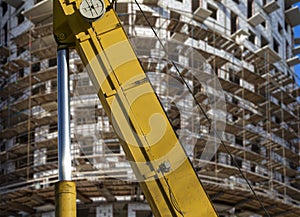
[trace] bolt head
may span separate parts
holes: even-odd
[[[60,33],[58,34],[58,38],[61,42],[61,40],[65,40],[66,38],[65,34],[64,33]]]

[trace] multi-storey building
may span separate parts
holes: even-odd
[[[296,217],[300,216],[299,150],[300,143],[300,121],[299,88],[293,66],[299,64],[300,38],[295,38],[293,28],[300,24],[300,10],[295,4],[300,1],[268,0],[139,0],[142,12],[134,1],[119,0],[116,7],[124,27],[135,46],[141,62],[168,113],[169,117],[186,148],[204,186],[220,216],[267,216],[283,216]],[[52,0],[1,0],[0,81],[0,172],[0,216],[54,216],[54,183],[58,180],[57,159],[57,99],[56,44],[52,35]],[[70,55],[71,114],[73,177],[77,184],[77,194],[78,216],[151,216],[151,212],[126,159],[83,66],[76,53],[72,51]],[[222,139],[224,144],[214,145],[213,154],[207,154],[207,144],[219,144],[210,120],[220,116]],[[222,112],[212,112],[215,97],[222,100],[223,95],[227,105]],[[149,25],[150,24],[164,43],[168,40],[177,40],[168,47],[168,52],[163,50]],[[198,103],[211,119],[206,119],[198,108]],[[218,81],[212,86],[208,84],[213,75]],[[182,77],[191,86],[184,88]],[[255,197],[248,184],[252,186],[260,202]],[[214,89],[219,95],[213,94],[207,89]],[[198,55],[191,55],[190,49]],[[173,60],[178,67],[171,64]]]

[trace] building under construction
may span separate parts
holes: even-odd
[[[136,1],[118,0],[115,7],[120,19],[153,86],[193,164],[206,191],[220,216],[258,217],[267,216],[300,217],[300,178],[299,174],[300,146],[300,88],[293,67],[300,63],[300,38],[295,38],[293,28],[300,24],[300,10],[295,4],[300,1],[268,0],[142,0]],[[55,208],[54,185],[58,179],[57,75],[56,44],[53,35],[52,0],[1,0],[0,83],[0,216],[30,216],[53,217]],[[127,160],[86,71],[76,52],[72,51],[70,55],[70,82],[72,162],[72,174],[77,186],[77,216],[100,216],[133,217],[153,216],[151,211]],[[168,53],[162,48],[161,44],[167,44]],[[211,144],[214,150],[208,150]],[[212,78],[216,79],[208,85]]]

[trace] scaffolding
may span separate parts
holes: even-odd
[[[268,16],[281,7],[276,1],[271,1],[253,11],[253,16],[243,21],[246,27],[231,34],[230,27],[218,24],[214,17],[214,11],[209,10],[207,1],[192,1],[191,10],[187,10],[182,6],[158,5],[158,1],[143,0],[143,9],[151,24],[160,37],[176,40],[178,50],[168,47],[168,55],[162,51],[142,14],[133,2],[121,2],[116,5],[120,19],[134,46],[144,69],[147,73],[175,129],[186,148],[204,186],[220,215],[233,214],[247,216],[263,216],[264,212],[256,200],[231,159],[231,154],[253,187],[271,216],[300,217],[300,182],[299,178],[300,140],[300,88],[296,82],[296,76],[291,68],[298,60],[289,53],[284,60],[272,45],[258,46],[247,40],[241,45],[236,39],[242,35],[248,35],[253,26],[261,25]],[[33,24],[17,35],[10,38],[10,43],[0,47],[0,55],[3,59],[0,69],[1,82],[0,131],[0,199],[0,216],[16,215],[22,211],[31,216],[38,216],[54,210],[54,186],[58,176],[57,165],[57,119],[56,46],[52,34],[51,1],[45,0],[37,3],[31,8],[24,11],[23,15]],[[133,201],[147,203],[138,185],[134,180],[134,175],[100,103],[83,65],[74,51],[70,55],[71,89],[71,110],[73,178],[77,186],[78,208],[81,215],[95,216],[98,206],[105,204],[114,204],[114,210]],[[199,66],[196,59],[187,55],[189,47],[200,54],[208,67],[203,67],[202,80],[208,80],[216,75],[226,99],[224,130],[222,138],[226,147],[220,145],[212,158],[208,160],[201,157],[208,141],[217,140],[210,132],[211,123],[201,115],[197,104],[200,104],[206,113],[211,112],[210,97],[204,84],[198,81],[193,72],[195,67]],[[293,26],[298,25],[291,17],[300,15],[291,5],[285,5],[286,22]],[[189,85],[198,103],[187,96],[189,92],[177,86],[181,75]],[[169,60],[174,60],[179,69],[180,77]],[[5,1],[14,7],[22,1]],[[191,151],[189,144],[195,144]],[[20,14],[16,8],[15,13]]]

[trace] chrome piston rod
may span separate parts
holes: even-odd
[[[70,111],[69,88],[69,72],[68,49],[59,49],[57,53],[57,61],[58,73],[57,77],[58,85],[58,153],[59,175],[59,181],[71,181],[72,177],[71,152],[70,129]]]

